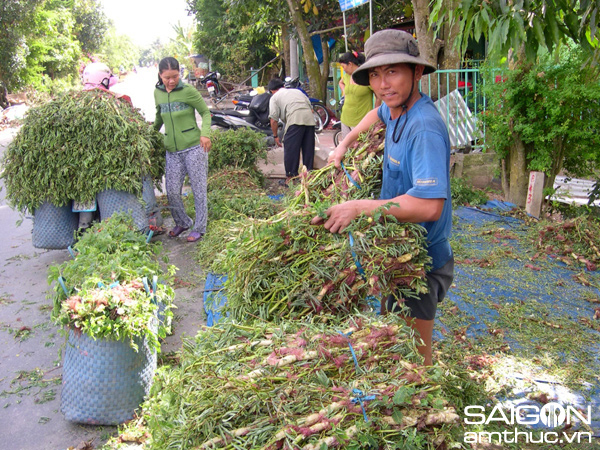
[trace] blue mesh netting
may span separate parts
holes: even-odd
[[[207,326],[215,326],[221,318],[221,309],[226,303],[227,299],[223,289],[223,285],[227,279],[227,275],[220,275],[209,273],[206,279],[203,299],[204,309],[207,315]]]
[[[66,347],[62,380],[61,409],[67,421],[99,425],[113,425],[122,423],[133,418],[136,410],[149,392],[157,363],[156,352],[149,348],[146,341],[140,338],[134,339],[139,348],[138,352],[131,348],[128,341],[117,341],[106,339],[93,339],[87,335],[70,331]]]
[[[102,221],[116,213],[122,212],[126,212],[132,216],[135,226],[141,231],[147,231],[149,224],[147,215],[142,204],[135,195],[127,192],[108,189],[97,194],[98,207]]]
[[[501,333],[505,346],[497,351],[503,359],[518,361],[516,367],[506,367],[506,384],[513,387],[503,400],[508,404],[538,403],[527,396],[535,392],[545,392],[552,401],[584,408],[591,404],[594,430],[600,430],[600,379],[592,373],[600,374],[600,334],[593,326],[594,311],[597,306],[593,301],[600,298],[600,275],[576,264],[568,265],[555,257],[537,254],[529,226],[521,220],[501,214],[513,206],[502,202],[490,202],[481,209],[463,207],[455,210],[452,238],[456,261],[454,282],[437,315],[434,339],[443,341],[457,331],[455,318],[460,315],[466,338],[474,342],[483,341],[496,333]],[[539,332],[524,334],[521,329],[533,324]],[[554,365],[564,368],[564,377],[547,368]],[[576,368],[579,363],[585,368],[579,380],[573,383],[577,378]],[[582,284],[580,274],[588,281]]]

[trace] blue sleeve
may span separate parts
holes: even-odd
[[[409,164],[409,174],[411,186],[406,193],[416,198],[433,199],[441,198],[448,199],[450,194],[448,191],[449,175],[449,166],[448,150],[444,139],[439,133],[430,131],[421,131],[414,137],[407,163]]]
[[[387,120],[390,116],[389,109],[386,104],[382,102],[382,103],[378,109],[378,116],[381,121],[385,124],[387,125]]]

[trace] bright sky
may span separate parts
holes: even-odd
[[[186,9],[187,5],[186,0],[99,0],[107,17],[113,21],[118,33],[130,36],[134,43],[143,47],[148,46],[158,38],[165,44],[175,34],[171,26],[179,23],[184,27],[193,24],[193,18],[187,15]]]

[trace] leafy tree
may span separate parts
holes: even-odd
[[[29,49],[26,43],[26,37],[33,25],[33,20],[36,14],[38,7],[42,4],[44,0],[0,0],[0,80],[7,84],[8,89],[18,86],[21,83],[20,74],[26,63],[26,59]]]
[[[141,50],[139,61],[140,65],[147,66],[157,64],[164,56],[169,56],[166,51],[164,46],[158,38],[148,47]]]
[[[77,62],[81,53],[81,47],[75,37],[75,21],[71,11],[58,1],[45,3],[43,8],[38,9],[33,22],[33,28],[26,40],[29,52],[26,58],[26,66],[23,71],[23,78],[26,83],[31,83],[39,89],[46,90],[51,89],[51,79],[74,76],[76,72]]]
[[[571,175],[580,177],[591,176],[600,165],[600,142],[597,131],[600,127],[600,75],[597,69],[583,65],[586,55],[579,46],[573,48],[562,47],[558,59],[547,54],[540,57],[540,61],[527,70],[520,68],[501,74],[494,66],[484,70],[486,80],[485,91],[488,102],[487,109],[482,117],[488,131],[490,145],[502,159],[506,159],[514,143],[513,136],[517,133],[524,145],[533,149],[528,155],[528,169],[546,173],[545,188],[552,189],[557,174],[564,170]]]
[[[102,9],[98,0],[75,0],[73,7],[73,15],[76,23],[74,31],[77,39],[80,43],[83,53],[90,54],[99,51],[102,46],[108,27],[108,20]]]
[[[455,44],[460,49],[465,49],[469,37],[477,40],[484,37],[488,43],[488,51],[491,59],[498,60],[503,57],[508,57],[510,69],[517,70],[516,84],[527,79],[542,49],[552,54],[571,39],[581,46],[589,64],[594,64],[597,60],[599,49],[597,44],[600,30],[597,26],[600,3],[590,0],[502,0],[495,2],[484,0],[464,0],[453,9],[443,0],[436,0],[431,20],[440,26],[446,22],[459,24],[459,31]],[[526,116],[516,116],[509,119],[508,130],[513,141],[503,159],[503,177],[506,181],[505,190],[508,200],[520,205],[525,205],[528,183],[528,171],[532,166],[532,161],[537,158],[537,151],[533,142],[529,142],[518,125]],[[535,102],[533,96],[519,101]],[[509,95],[505,97],[507,102],[518,97]],[[545,95],[544,91],[534,93],[538,96]],[[509,110],[513,105],[506,104]],[[554,130],[545,130],[548,134]]]
[[[189,26],[185,27],[179,23],[172,26],[172,27],[176,34],[174,39],[172,37],[167,45],[170,55],[175,57],[181,64],[189,70],[194,68],[193,60],[189,57],[193,54],[193,42],[194,26]]]
[[[114,73],[119,73],[119,68],[122,67],[129,69],[135,65],[139,64],[140,58],[140,50],[131,40],[129,36],[117,34],[115,27],[111,26],[106,34],[102,49],[99,54],[101,60],[109,66]]]
[[[194,44],[196,50],[212,61],[214,67],[226,74],[230,78],[241,78],[246,76],[250,67],[264,64],[275,56],[273,49],[276,37],[277,27],[268,26],[262,15],[271,11],[268,7],[272,3],[266,0],[261,6],[252,1],[240,3],[233,0],[189,0],[190,11],[195,14],[197,25]]]

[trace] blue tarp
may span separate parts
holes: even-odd
[[[452,338],[456,328],[449,325],[458,313],[464,317],[465,337],[476,342],[499,332],[504,336],[503,341],[508,347],[502,352],[506,358],[505,386],[512,388],[503,400],[506,405],[534,404],[541,408],[542,404],[528,398],[532,393],[545,392],[551,401],[586,409],[589,404],[592,409],[592,427],[597,435],[600,431],[600,383],[597,375],[583,381],[578,392],[568,388],[563,380],[547,372],[544,358],[563,365],[566,373],[577,363],[575,350],[586,357],[584,362],[591,372],[600,373],[600,333],[592,328],[576,325],[593,319],[597,305],[585,299],[600,299],[600,273],[587,271],[583,266],[567,265],[556,257],[537,254],[528,225],[521,220],[503,214],[515,205],[499,202],[490,202],[480,209],[464,207],[455,209],[453,227],[453,243],[456,261],[454,282],[438,311],[434,335],[435,340]],[[528,342],[519,341],[515,336],[521,324],[512,322],[506,318],[509,313],[526,325],[532,322],[546,328],[542,336],[531,336]],[[578,346],[573,352],[559,350],[566,341]],[[578,279],[577,274],[583,274],[590,282],[588,287]],[[563,344],[554,351],[550,341],[555,339]],[[578,329],[578,336],[564,336],[571,329]],[[519,361],[513,368],[508,361]],[[471,259],[464,259],[466,255],[473,255]],[[569,374],[576,379],[577,374]]]
[[[209,273],[206,279],[203,297],[204,310],[207,315],[207,326],[214,326],[221,319],[221,308],[225,305],[227,300],[223,290],[223,286],[228,276]]]

